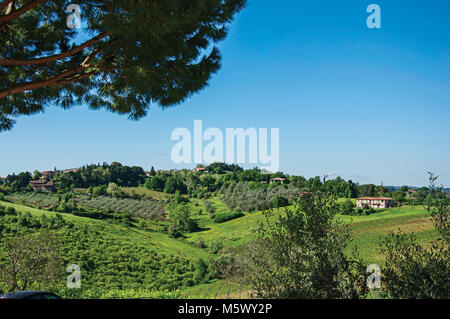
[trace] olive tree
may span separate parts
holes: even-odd
[[[43,231],[37,234],[21,234],[4,237],[0,243],[0,287],[3,285],[7,291],[25,290],[32,288],[38,288],[42,286],[48,287],[57,282],[57,280],[61,279],[62,269],[60,254],[60,246],[57,238],[51,231]]]
[[[239,262],[239,271],[241,276],[257,297],[268,298],[356,298],[364,296],[366,292],[365,277],[365,268],[357,256],[356,251],[352,256],[348,256],[343,252],[351,240],[349,230],[340,220],[336,218],[337,206],[334,198],[323,194],[302,196],[292,208],[286,208],[284,213],[275,215],[271,210],[265,213],[266,219],[259,227],[256,238],[240,255]]]

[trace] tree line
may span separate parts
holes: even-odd
[[[120,187],[134,187],[143,186],[151,190],[174,194],[178,191],[182,194],[202,198],[216,192],[223,192],[223,190],[239,183],[246,184],[248,189],[252,190],[259,189],[269,189],[279,187],[279,183],[271,183],[271,179],[277,177],[285,179],[282,185],[286,188],[296,189],[300,192],[326,192],[340,198],[355,198],[363,196],[379,197],[377,196],[392,197],[399,204],[410,202],[414,204],[422,204],[430,189],[426,187],[416,189],[413,196],[407,196],[408,186],[403,186],[397,190],[380,185],[368,184],[360,184],[338,177],[331,179],[317,176],[309,178],[286,174],[282,172],[268,173],[257,168],[245,170],[236,164],[214,163],[207,166],[198,165],[205,170],[198,171],[186,169],[180,170],[155,170],[153,166],[149,172],[145,172],[142,167],[134,166],[127,166],[117,162],[87,165],[75,170],[63,171],[55,169],[50,179],[60,192],[67,192],[76,188],[99,188],[95,191],[106,193],[106,188],[111,185],[116,185]],[[36,171],[33,173],[23,172],[6,176],[8,181],[0,185],[0,192],[31,190],[30,181],[42,177],[40,172]]]

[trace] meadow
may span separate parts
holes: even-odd
[[[100,220],[66,214],[61,214],[65,220],[99,235],[103,243],[103,253],[98,252],[99,257],[94,257],[95,253],[88,253],[92,258],[96,258],[97,263],[102,264],[103,270],[91,277],[108,286],[123,270],[125,260],[123,254],[131,254],[120,249],[127,246],[129,250],[138,249],[126,258],[134,259],[138,264],[140,258],[136,253],[141,249],[147,250],[145,261],[151,263],[150,251],[165,255],[157,260],[171,257],[178,258],[176,263],[186,261],[186,270],[199,259],[210,260],[218,257],[218,252],[209,249],[219,242],[221,250],[225,252],[244,244],[252,239],[258,226],[265,218],[261,211],[251,213],[243,212],[243,216],[221,223],[214,222],[206,206],[216,214],[226,213],[230,210],[218,196],[212,196],[206,199],[190,198],[188,205],[192,215],[199,225],[199,229],[191,233],[186,233],[180,238],[171,238],[165,231],[170,222],[136,218],[133,225],[122,225]],[[369,216],[339,216],[351,229],[353,240],[348,248],[349,254],[353,247],[357,247],[360,254],[368,266],[373,263],[382,264],[383,258],[378,251],[385,235],[399,230],[415,233],[419,241],[426,244],[438,237],[427,211],[421,206],[402,206],[390,209],[380,210]],[[152,283],[147,285],[147,289],[176,289],[185,298],[242,298],[246,296],[246,289],[241,287],[236,283],[221,279],[214,278],[193,282],[188,279],[194,276],[194,272],[178,270],[175,268],[169,271],[171,280],[180,282],[178,284],[161,282],[157,285]],[[8,197],[8,202],[0,201],[0,205],[11,207],[22,213],[30,213],[33,217],[55,216],[56,213],[29,206],[36,205],[44,207],[57,197],[56,195],[36,194],[30,193],[28,198],[17,194]],[[108,206],[108,209],[123,210],[127,207],[134,207],[137,217],[145,216],[145,207],[136,206],[132,199],[125,199],[127,206],[115,201],[116,205]],[[117,284],[110,286],[116,289],[139,288],[141,279],[128,276],[121,281],[123,285]],[[107,264],[116,261],[121,265],[117,274],[112,272],[108,283],[99,280],[101,274],[108,271]],[[165,270],[154,269],[153,275],[160,279]],[[105,207],[105,199],[100,196],[97,200],[97,207]],[[83,255],[83,250],[91,249],[78,247],[78,253]],[[92,287],[96,288],[94,279],[91,279]],[[145,269],[143,264],[134,270]],[[172,271],[181,273],[173,276]],[[11,199],[20,202],[12,204]],[[80,199],[79,205],[86,204]],[[141,192],[150,195],[141,188]],[[134,189],[134,193],[140,190]],[[115,255],[121,253],[121,257]]]
[[[400,230],[407,233],[414,232],[417,236],[419,241],[426,243],[437,238],[438,234],[434,229],[430,216],[423,206],[414,206],[408,205],[389,209],[377,210],[375,214],[364,216],[357,216],[337,215],[344,223],[349,224],[353,237],[353,241],[348,249],[350,250],[355,246],[359,249],[361,256],[369,263],[373,263],[382,262],[382,258],[378,255],[378,250],[383,238],[391,232],[396,232]],[[186,234],[187,240],[193,243],[197,243],[200,239],[206,242],[211,242],[215,240],[220,240],[224,242],[224,246],[228,246],[233,247],[241,245],[250,240],[258,227],[259,223],[264,222],[265,218],[262,212],[246,213],[243,217],[219,224],[214,223],[208,216],[205,211],[204,200],[193,199],[190,204],[192,208],[194,217],[198,222],[201,227],[202,231]],[[224,212],[228,210],[225,204],[217,197],[211,197],[209,200],[215,208],[217,212]],[[197,214],[201,209],[202,215]],[[346,199],[339,199],[339,203]]]

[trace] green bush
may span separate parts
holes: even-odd
[[[204,203],[206,212],[208,213],[211,219],[214,219],[215,215],[215,208],[212,203],[213,202],[211,202],[207,200],[206,199]]]
[[[142,289],[127,289],[123,290],[117,289],[84,288],[78,289],[58,288],[60,289],[51,289],[51,291],[59,295],[64,299],[142,299],[177,299],[181,297],[179,292],[177,291],[170,292],[166,291],[154,291]],[[183,284],[188,282],[184,279]]]
[[[229,211],[231,212],[222,213],[215,216],[213,220],[215,224],[216,223],[222,223],[244,216],[244,214],[240,212],[233,212]]]
[[[186,287],[190,287],[195,285],[195,283],[193,279],[189,278],[185,278],[183,281],[183,286]]]
[[[199,238],[197,245],[198,247],[202,249],[207,248],[207,246],[203,239],[201,238]]]
[[[289,205],[289,200],[285,197],[279,195],[275,195],[275,197],[273,199],[273,207],[275,208],[284,207]]]
[[[352,213],[354,209],[354,205],[353,203],[350,199],[346,199],[343,203],[340,204],[340,209],[342,214],[344,215],[348,215],[352,214]]]
[[[198,225],[197,221],[191,218],[190,209],[188,205],[184,204],[177,205],[176,203],[172,202],[167,207],[169,214],[169,218],[174,226],[181,232],[192,232],[198,229]]]
[[[349,215],[355,216],[359,216],[363,214],[364,212],[364,210],[360,208],[355,208]]]
[[[217,254],[223,249],[223,245],[222,241],[218,240],[213,240],[209,245],[209,251],[213,254]]]
[[[5,211],[5,214],[8,215],[16,216],[17,214],[16,209],[13,207],[7,207]]]
[[[181,232],[178,229],[176,225],[172,224],[171,224],[168,229],[168,233],[169,237],[174,238],[178,238],[182,236]]]

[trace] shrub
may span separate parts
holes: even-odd
[[[165,194],[166,193],[173,194],[177,191],[178,191],[182,194],[186,194],[187,190],[187,188],[185,184],[181,178],[174,176],[170,176],[166,181],[164,189]]]
[[[99,185],[101,186],[94,187],[92,192],[92,196],[95,197],[103,195],[107,195],[107,186],[105,185]]]
[[[16,209],[13,207],[7,207],[5,211],[5,215],[11,215],[16,216],[17,214]]]
[[[240,212],[233,212],[229,211],[231,212],[222,213],[215,216],[213,220],[215,224],[216,223],[222,223],[244,216],[244,214]]]
[[[198,229],[198,225],[197,221],[191,218],[191,214],[188,205],[185,204],[177,205],[173,202],[166,207],[169,212],[169,219],[171,220],[172,224],[176,226],[179,231],[186,232],[192,232]]]
[[[155,299],[176,299],[181,297],[178,291],[169,292],[165,291],[154,291],[142,289],[117,289],[95,288],[83,288],[79,289],[60,288],[50,290],[65,299],[134,299],[138,298]]]
[[[279,195],[275,195],[272,202],[274,208],[284,207],[289,205],[289,202],[287,198]]]
[[[168,229],[168,233],[169,237],[174,238],[178,238],[182,236],[181,231],[180,233],[176,225],[172,224],[173,225],[170,225]]]
[[[193,279],[189,278],[185,278],[183,281],[183,286],[187,287],[191,287],[195,285],[195,283]]]
[[[343,252],[351,241],[350,229],[335,217],[337,206],[334,198],[319,192],[313,196],[302,196],[293,208],[287,208],[284,214],[278,217],[274,223],[271,218],[272,212],[265,213],[266,221],[260,224],[255,240],[242,248],[239,255],[238,263],[238,275],[253,293],[252,298],[273,299],[348,299],[366,296],[367,289],[365,283],[365,266],[357,255],[349,256]]]
[[[205,209],[208,214],[211,215],[215,213],[215,209],[211,202],[207,200],[206,199],[204,206],[205,204]]]
[[[236,259],[236,255],[232,254],[221,254],[219,257],[210,261],[210,273],[213,278],[225,278],[230,276],[236,273],[238,263]]]
[[[346,199],[342,204],[341,202],[340,209],[343,215],[349,215],[353,212],[354,206],[354,205],[350,199]]]
[[[349,214],[355,216],[359,216],[363,214],[364,212],[364,210],[360,208],[356,208]]]
[[[207,247],[205,243],[201,237],[198,241],[198,245],[197,246],[202,249],[206,248]]]
[[[418,243],[414,234],[409,235],[400,233],[395,234],[391,233],[384,241],[381,251],[386,259],[385,265],[382,271],[382,282],[385,289],[391,298],[400,299],[447,299],[449,296],[450,283],[449,282],[450,256],[447,243],[443,240],[432,243],[431,247],[427,247]]]
[[[197,283],[201,283],[205,278],[208,274],[208,270],[209,266],[207,262],[202,258],[199,258],[195,264],[195,270],[194,279]]]
[[[213,240],[209,245],[209,251],[213,254],[217,254],[223,249],[223,245],[222,241],[218,240]]]

